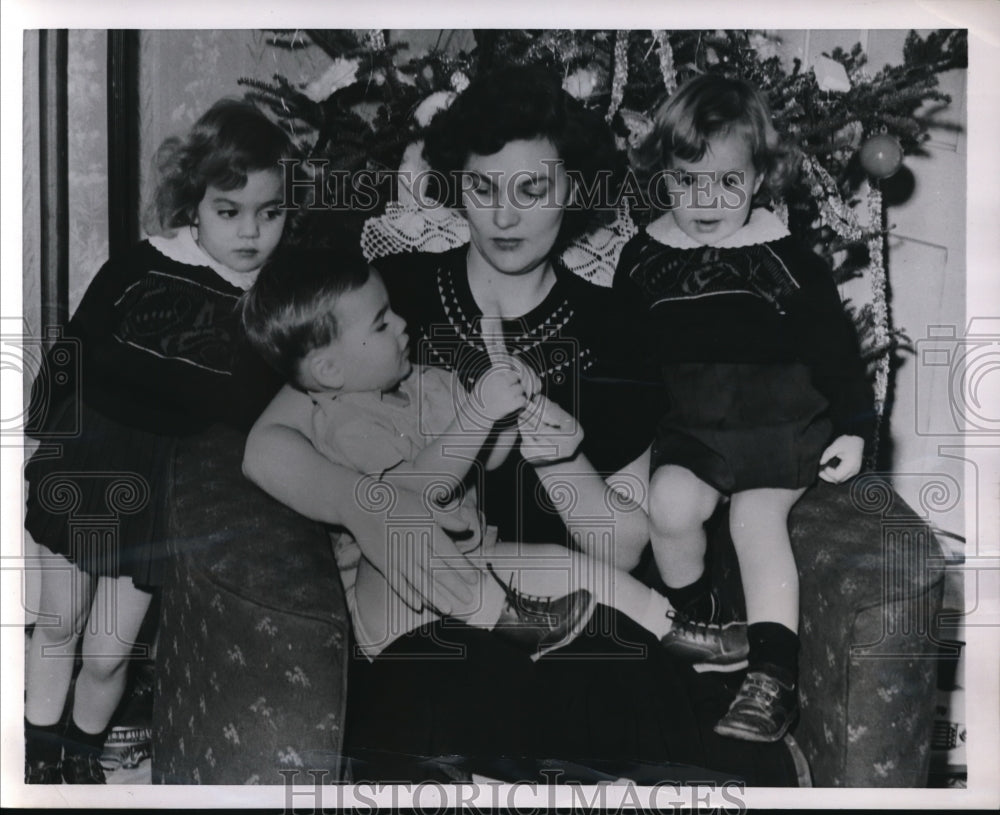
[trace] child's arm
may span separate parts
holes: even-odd
[[[613,562],[617,569],[629,569],[637,564],[642,550],[649,539],[648,516],[644,506],[648,484],[649,450],[605,481],[579,449],[584,434],[575,418],[542,395],[538,399],[539,411],[525,411],[520,422],[523,456],[534,463],[541,482],[571,534],[572,541],[591,557]]]
[[[440,484],[443,477],[455,480],[453,491],[464,481],[498,420],[522,410],[528,402],[520,372],[516,368],[505,365],[495,365],[478,380],[471,394],[453,380],[452,392],[455,417],[443,433],[428,444],[412,462],[401,462],[383,475],[384,480],[392,481],[397,478],[401,486],[419,492],[433,484]],[[514,444],[511,438],[514,431],[501,431],[486,463],[488,470],[500,465]]]
[[[312,403],[306,395],[286,386],[263,412],[247,438],[243,463],[244,474],[271,496],[307,517],[329,524],[342,525],[350,531],[366,556],[405,602],[415,609],[430,603],[444,612],[449,601],[461,608],[473,598],[469,585],[476,579],[468,570],[431,567],[428,558],[389,558],[386,531],[387,509],[363,504],[357,497],[366,495],[372,479],[345,467],[337,465],[319,453],[309,440],[312,422]],[[478,520],[454,512],[435,516],[429,552],[439,563],[464,563],[461,553],[445,530],[458,533],[478,526]],[[426,508],[421,497],[406,490],[396,490],[393,506],[407,515],[426,518]]]

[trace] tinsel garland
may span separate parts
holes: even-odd
[[[876,414],[880,423],[883,415],[888,388],[891,347],[887,298],[887,280],[884,262],[885,242],[882,226],[882,196],[877,180],[870,181],[867,199],[868,211],[868,230],[863,229],[853,212],[837,191],[835,181],[823,167],[810,156],[803,159],[803,170],[819,203],[820,218],[823,224],[833,229],[837,235],[848,240],[857,241],[867,234],[870,284],[872,292],[872,318],[875,348],[879,351],[875,374],[874,390]]]
[[[667,96],[672,95],[677,87],[676,72],[674,64],[673,51],[665,30],[653,30],[653,36],[657,45],[660,69]]]
[[[887,281],[884,260],[885,241],[882,226],[882,213],[883,205],[881,191],[877,181],[873,180],[869,185],[868,203],[870,232],[868,242],[870,280],[872,292],[873,324],[876,347],[881,350],[877,363],[874,386],[876,413],[880,420],[883,414],[888,388],[891,349],[889,345],[889,325],[888,306],[886,297]]]
[[[605,117],[606,121],[611,122],[619,108],[624,98],[625,88],[628,78],[628,31],[617,30],[614,51],[614,69],[611,93],[611,100]]]
[[[848,204],[840,195],[835,181],[826,169],[811,156],[805,156],[802,162],[803,173],[810,184],[810,191],[818,203],[820,217],[823,223],[831,228],[840,236],[851,241],[860,241],[863,236],[863,229]]]

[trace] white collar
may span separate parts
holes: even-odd
[[[737,248],[770,242],[788,236],[789,231],[777,216],[766,208],[754,208],[747,223],[733,234],[715,244],[710,245],[716,248]],[[647,234],[656,241],[669,247],[683,249],[695,249],[706,245],[699,243],[682,231],[669,212],[652,221],[646,228]]]
[[[260,269],[247,272],[237,272],[215,260],[194,240],[192,227],[181,227],[172,236],[150,236],[149,243],[167,258],[187,265],[208,267],[226,281],[235,287],[247,291],[255,281]]]

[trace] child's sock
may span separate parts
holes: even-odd
[[[25,717],[24,721],[25,735],[25,761],[44,761],[54,764],[60,761],[62,756],[63,738],[63,725],[58,722],[52,725],[42,726],[32,724]]]
[[[686,586],[674,588],[666,587],[666,595],[675,609],[696,620],[703,621],[711,620],[714,610],[714,604],[711,592],[711,583],[706,571],[699,578]]]
[[[645,607],[636,620],[643,628],[655,635],[658,639],[662,639],[670,630],[673,624],[672,620],[667,616],[667,612],[671,610],[672,606],[668,598],[653,589],[649,589],[648,597]]]
[[[749,662],[751,670],[756,666],[767,663],[777,666],[788,673],[797,681],[798,671],[798,657],[800,642],[798,635],[782,624],[773,622],[759,622],[748,625],[748,637],[750,649]]]
[[[98,755],[103,751],[107,733],[107,728],[98,733],[88,733],[79,728],[72,719],[65,731],[65,745],[67,754],[83,754],[90,753]]]

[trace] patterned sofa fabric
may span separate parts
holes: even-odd
[[[153,775],[156,783],[281,784],[289,771],[310,784],[312,769],[328,782],[341,779],[349,619],[326,530],[271,500],[241,475],[242,436],[220,428],[181,446],[175,460],[172,516],[174,553],[163,592],[154,711]],[[943,582],[941,551],[925,524],[878,477],[864,476],[848,486],[818,485],[794,507],[790,523],[801,588],[801,717],[793,733],[810,762],[815,786],[922,786],[926,781],[939,645],[934,638],[934,621],[940,607]],[[727,610],[742,619],[743,603],[738,568],[724,522],[712,537],[712,570]]]
[[[164,587],[156,671],[153,765],[153,783],[206,784],[283,784],[283,772],[325,771],[327,782],[340,778],[348,643],[346,606],[326,530],[278,504],[246,480],[240,472],[244,437],[222,427],[180,445],[175,461],[171,517],[173,554]],[[313,777],[300,775],[300,784]]]

